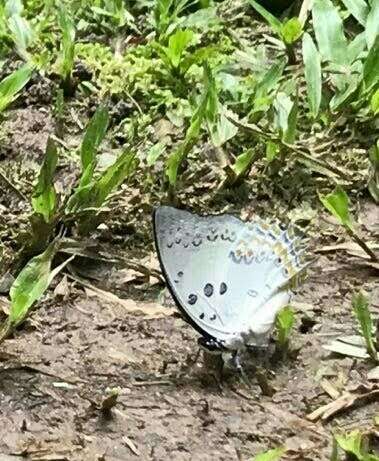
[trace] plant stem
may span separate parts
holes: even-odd
[[[6,339],[7,339],[13,330],[13,327],[8,318],[0,328],[0,344]]]
[[[379,260],[375,253],[368,246],[353,230],[347,227],[345,227],[346,230],[348,234],[363,250],[370,258],[373,262],[378,262]]]

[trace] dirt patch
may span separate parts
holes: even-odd
[[[296,299],[298,309],[297,328],[292,340],[292,349],[298,351],[294,358],[266,365],[268,379],[275,392],[271,398],[263,395],[253,374],[249,372],[249,364],[261,360],[251,356],[245,359],[253,387],[249,390],[235,375],[227,376],[221,393],[209,373],[200,363],[180,377],[180,371],[197,352],[196,333],[167,307],[167,317],[147,320],[141,316],[127,315],[121,307],[84,293],[80,285],[71,283],[67,300],[56,298],[46,300],[15,338],[6,342],[1,353],[1,380],[0,453],[18,455],[31,460],[61,459],[76,460],[129,460],[133,459],[162,460],[169,458],[177,460],[246,460],[262,450],[284,444],[291,449],[291,459],[312,460],[328,460],[331,452],[330,428],[349,429],[357,427],[367,430],[372,426],[377,404],[373,403],[345,412],[323,424],[309,422],[305,417],[312,411],[331,400],[320,385],[321,378],[325,377],[333,382],[343,379],[344,387],[367,382],[368,365],[349,358],[334,357],[322,348],[322,344],[339,335],[353,333],[355,329],[348,295],[354,287],[364,287],[374,299],[379,289],[379,283],[373,271],[334,254],[320,257],[313,266],[309,279]],[[107,396],[107,388],[119,388],[118,402],[108,415],[100,410],[101,403]],[[156,299],[156,290],[147,290],[145,298]],[[379,314],[378,306],[374,304],[374,314]]]
[[[17,159],[23,161],[32,159],[39,162],[42,160],[46,145],[49,135],[53,133],[54,129],[52,116],[50,110],[46,106],[42,107],[35,107],[31,106],[27,108],[17,109],[9,112],[7,119],[3,125],[3,129],[4,137],[0,145],[0,160],[12,160]]]

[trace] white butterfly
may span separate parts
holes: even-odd
[[[210,350],[223,350],[238,351],[243,349],[248,345],[265,345],[273,328],[276,315],[281,308],[288,304],[291,296],[290,286],[303,267],[301,241],[288,230],[284,230],[277,224],[273,225],[261,220],[246,223],[230,215],[207,216],[202,217],[171,207],[161,206],[154,213],[154,230],[157,250],[163,273],[170,291],[178,307],[186,319],[203,337],[199,342]]]

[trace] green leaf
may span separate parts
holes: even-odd
[[[363,26],[365,26],[367,18],[369,12],[369,8],[367,4],[364,0],[342,0],[342,1],[346,8],[353,17]]]
[[[249,4],[264,18],[271,27],[274,32],[281,36],[282,23],[274,16],[261,5],[254,0],[248,0]]]
[[[279,92],[277,95],[273,105],[275,112],[275,116],[274,118],[275,124],[278,129],[283,140],[285,140],[287,136],[293,137],[293,127],[291,123],[293,124],[293,114],[295,111],[295,116],[297,113],[297,107],[294,112],[294,103],[289,96],[282,92]]]
[[[97,211],[104,203],[109,196],[131,173],[134,169],[135,164],[134,160],[135,156],[129,152],[126,151],[110,166],[106,169],[98,179],[94,179],[88,184],[78,187],[70,198],[67,205],[67,212],[78,212],[90,208]]]
[[[327,210],[344,226],[351,230],[353,230],[354,225],[349,211],[349,199],[346,193],[343,189],[338,186],[333,192],[325,196],[319,196],[320,200]]]
[[[12,38],[15,44],[17,51],[22,58],[26,60],[30,60],[30,56],[27,50],[30,45],[32,41],[33,35],[30,25],[26,19],[18,15],[14,15],[9,19],[8,24],[9,28],[12,34]]]
[[[96,154],[99,147],[105,136],[108,127],[109,119],[108,110],[103,106],[99,106],[88,125],[82,142],[81,149],[82,176],[80,182],[80,187],[86,186],[92,180],[93,174],[96,164]]]
[[[245,176],[249,171],[256,157],[256,152],[252,149],[248,149],[247,151],[242,154],[238,156],[235,162],[232,167],[232,169],[235,175],[236,180],[241,178]]]
[[[268,70],[264,75],[262,79],[257,83],[255,90],[255,99],[259,99],[264,97],[274,89],[282,76],[287,62],[287,58],[283,58],[276,61]]]
[[[195,144],[199,137],[202,124],[206,119],[208,123],[213,123],[218,113],[218,103],[217,92],[213,75],[208,65],[204,63],[204,73],[203,77],[204,81],[204,90],[197,108],[194,113],[191,119],[190,124],[186,132],[185,138],[181,146],[170,155],[166,163],[165,173],[171,186],[175,186],[177,179],[179,169],[183,161],[187,156]]]
[[[47,144],[44,162],[41,168],[37,184],[34,190],[32,198],[32,204],[34,212],[42,215],[46,223],[50,222],[56,210],[56,194],[53,182],[54,174],[56,169],[58,157],[57,152],[57,147],[51,138],[49,138]]]
[[[375,116],[376,115],[379,113],[379,88],[378,91],[377,89],[373,95],[372,95],[370,107],[373,112]]]
[[[61,2],[58,9],[58,22],[61,29],[62,34],[61,49],[62,56],[61,57],[61,66],[60,71],[63,79],[66,80],[70,79],[74,64],[75,48],[75,40],[76,32],[74,24],[71,15],[63,5]]]
[[[168,47],[163,49],[170,60],[171,64],[174,68],[178,68],[181,62],[182,56],[187,47],[188,47],[193,39],[194,35],[193,31],[189,30],[180,30],[180,29],[170,36],[168,43]]]
[[[287,125],[287,129],[283,137],[283,141],[289,144],[293,144],[295,142],[298,116],[298,95],[297,93],[292,106],[292,107],[288,115]]]
[[[341,64],[347,63],[348,57],[347,42],[343,28],[343,22],[336,8],[330,0],[314,0],[313,9],[312,7],[313,24],[318,45],[318,48],[323,58],[328,61]]]
[[[363,78],[366,90],[367,89],[371,88],[379,82],[379,34],[378,34],[374,43],[370,49],[368,55],[364,64],[363,73]]]
[[[148,152],[146,158],[147,165],[150,166],[154,165],[161,155],[165,152],[166,148],[165,144],[158,142],[151,147]]]
[[[367,44],[369,50],[373,46],[376,39],[379,34],[379,1],[375,0],[371,2],[371,9],[367,17],[366,23],[366,27],[365,31]]]
[[[264,453],[259,454],[252,459],[252,461],[279,461],[283,455],[286,451],[286,448],[282,447],[284,448],[278,448],[270,450]]]
[[[126,151],[109,167],[104,171],[100,178],[95,181],[90,198],[91,202],[89,206],[100,208],[112,192],[119,187],[126,178],[134,171],[135,165],[135,154]]]
[[[281,38],[282,36],[284,42],[290,45],[297,41],[299,39],[303,32],[303,28],[302,24],[298,18],[297,17],[293,17],[285,22],[281,27]]]
[[[5,78],[0,82],[0,112],[2,112],[10,103],[14,101],[23,87],[27,84],[31,77],[33,71],[33,67],[27,64],[15,71]]]
[[[269,163],[273,161],[276,158],[280,151],[280,148],[278,144],[270,140],[266,142],[266,156],[267,160]]]
[[[361,292],[360,292],[353,295],[352,303],[354,312],[359,324],[362,335],[364,338],[366,343],[367,351],[371,357],[376,361],[378,357],[376,350],[373,335],[374,327],[369,308],[369,303],[367,297]]]
[[[278,342],[281,347],[285,348],[289,341],[290,335],[295,322],[295,315],[293,309],[289,306],[285,306],[278,314],[276,320],[276,326],[278,333]]]
[[[355,37],[348,45],[349,61],[350,63],[354,63],[365,50],[367,45],[366,46],[366,41],[364,31],[356,36]]]
[[[11,308],[10,306],[9,320],[14,327],[20,324],[25,318],[33,304],[41,297],[48,287],[51,281],[51,264],[57,250],[57,241],[53,241],[49,246],[44,253],[31,259],[18,275],[10,290]]]
[[[311,37],[308,33],[305,33],[303,37],[302,49],[303,49],[304,70],[307,89],[307,96],[310,112],[314,120],[318,115],[321,103],[322,87],[322,82],[321,61],[319,53]]]

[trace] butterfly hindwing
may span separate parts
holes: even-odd
[[[156,244],[162,268],[170,290],[179,308],[194,327],[205,336],[223,342],[229,347],[255,328],[257,332],[269,330],[272,325],[279,304],[286,304],[288,296],[286,289],[278,298],[277,294],[297,270],[295,261],[297,253],[291,256],[285,248],[292,248],[294,242],[285,231],[279,228],[269,227],[263,222],[245,223],[230,215],[209,216],[203,217],[170,207],[162,206],[155,211],[154,224]],[[267,305],[272,297],[272,309]]]

